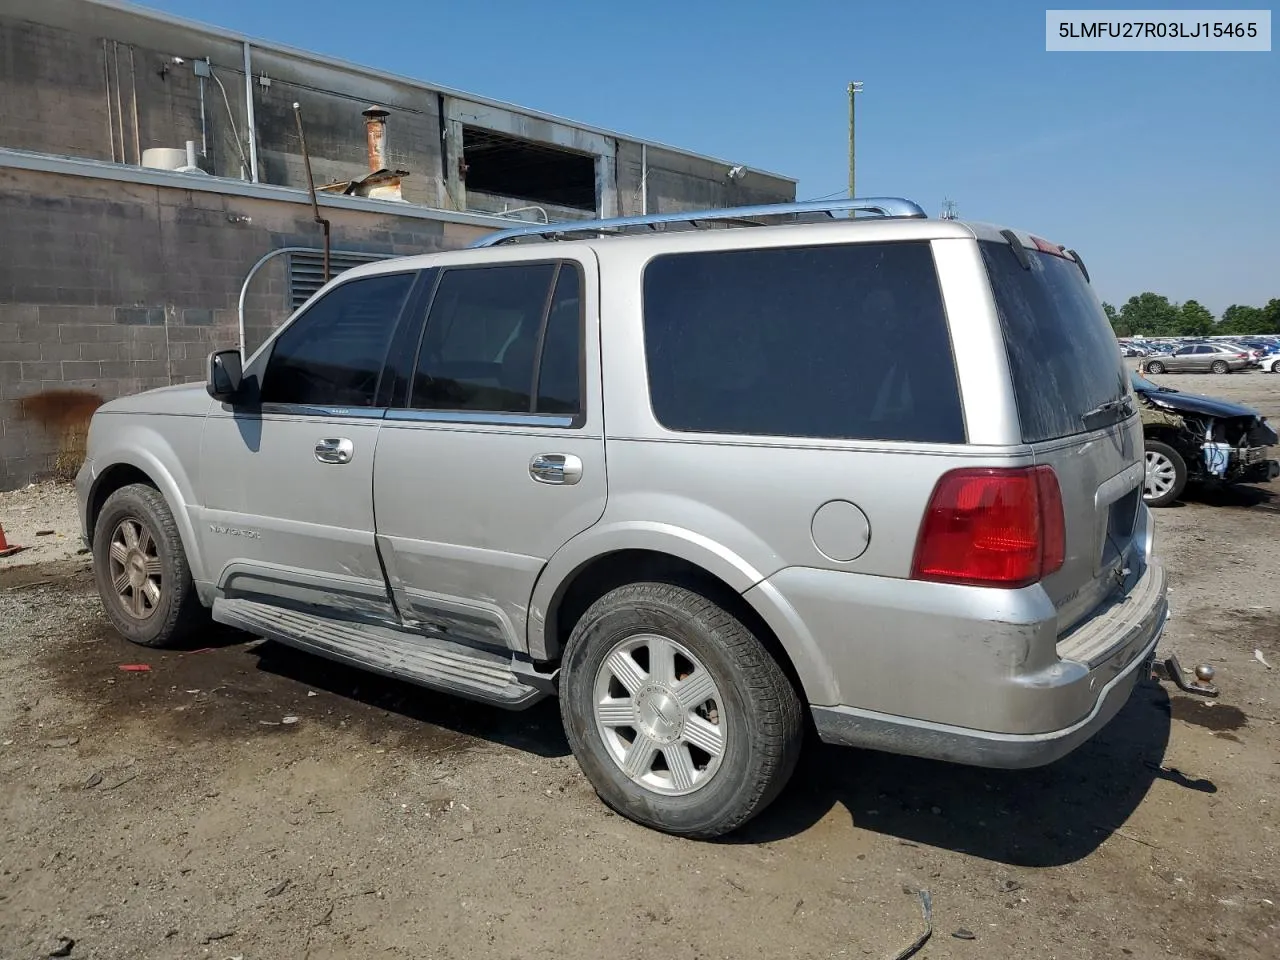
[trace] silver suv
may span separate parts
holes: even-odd
[[[355,666],[515,710],[557,694],[571,749],[604,802],[631,819],[676,834],[706,838],[732,830],[769,804],[792,774],[807,728],[824,741],[1001,768],[1041,765],[1066,754],[1114,717],[1152,656],[1167,615],[1164,572],[1152,557],[1152,526],[1143,500],[1143,430],[1113,335],[1076,254],[1020,231],[928,218],[908,200],[870,200],[715,211],[505,231],[464,250],[364,265],[331,281],[251,357],[215,352],[207,383],[162,389],[107,403],[94,418],[78,492],[105,610],[123,635],[145,646],[177,642],[206,617]]]

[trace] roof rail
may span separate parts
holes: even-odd
[[[586,221],[572,221],[553,224],[533,224],[491,233],[473,242],[470,247],[490,247],[523,237],[536,237],[546,240],[565,239],[574,234],[604,235],[622,233],[629,228],[646,227],[656,231],[666,224],[679,223],[688,224],[696,228],[703,223],[727,223],[738,226],[764,226],[758,218],[808,214],[825,214],[835,220],[839,213],[867,212],[883,217],[926,218],[926,213],[917,203],[901,198],[878,197],[874,198],[857,198],[834,201],[814,201],[759,205],[688,212],[667,213]]]

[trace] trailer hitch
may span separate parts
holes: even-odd
[[[1215,669],[1210,664],[1199,664],[1194,669],[1194,680],[1187,679],[1176,654],[1171,654],[1162,660],[1152,657],[1150,675],[1153,680],[1171,682],[1179,689],[1187,693],[1216,699],[1219,693],[1218,688],[1212,682],[1215,676]]]

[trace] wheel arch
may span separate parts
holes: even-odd
[[[134,483],[145,484],[157,490],[164,499],[174,518],[193,579],[198,582],[204,579],[203,564],[199,555],[198,542],[187,506],[190,483],[184,474],[177,478],[160,460],[147,450],[132,448],[107,458],[106,465],[101,465],[101,460],[95,459],[95,475],[86,500],[85,533],[91,547],[97,519],[103,506],[110,495],[120,489]]]
[[[777,591],[751,588],[765,585],[766,576],[742,560],[700,543],[697,535],[680,536],[667,532],[640,545],[613,545],[597,550],[573,550],[573,558],[554,556],[535,586],[528,622],[528,651],[535,660],[557,660],[574,626],[593,602],[614,588],[630,582],[653,581],[674,583],[697,591],[728,610],[755,633],[769,649],[800,695],[812,702],[828,702],[832,696],[829,665],[793,609]]]

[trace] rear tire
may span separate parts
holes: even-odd
[[[1272,362],[1270,366],[1271,373],[1275,373],[1280,374],[1280,358]]]
[[[1222,375],[1230,372],[1230,368],[1227,362],[1219,360],[1213,362],[1210,369],[1212,373]]]
[[[162,647],[180,642],[205,621],[174,518],[163,496],[154,487],[135,483],[111,493],[101,510],[94,526],[93,559],[95,578],[107,615],[118,631],[131,642],[148,647]]]
[[[585,775],[606,805],[637,823],[672,834],[710,839],[736,829],[767,806],[786,785],[800,754],[804,728],[800,700],[785,673],[757,636],[730,613],[698,593],[672,584],[647,582],[625,585],[598,599],[576,624],[565,649],[560,688],[561,712],[569,742]]]
[[[1146,373],[1158,375],[1165,373],[1165,366],[1161,361],[1155,360],[1153,361],[1149,361],[1146,365]]]
[[[1183,494],[1187,481],[1187,468],[1184,459],[1174,448],[1160,441],[1147,439],[1145,443],[1146,472],[1143,490],[1143,498],[1148,507],[1155,508],[1165,507],[1177,500]]]

